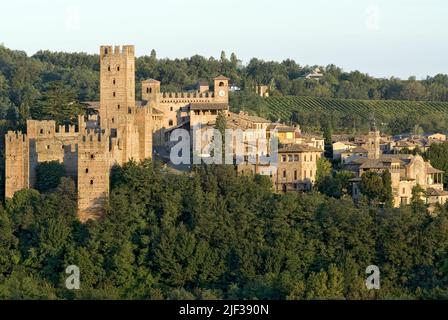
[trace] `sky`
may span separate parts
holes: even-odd
[[[134,44],[138,55],[149,54],[154,47],[158,57],[181,58],[197,54],[219,58],[222,49],[229,55],[233,51],[246,64],[252,57],[280,61],[290,58],[302,65],[323,65],[334,64],[348,71],[357,70],[378,77],[404,77],[415,76],[420,79],[440,73],[448,73],[448,1],[443,0],[227,0],[121,0],[0,0],[0,43],[11,49],[24,50],[30,55],[41,49],[56,51],[97,53],[100,45]]]

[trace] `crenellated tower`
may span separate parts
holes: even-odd
[[[103,131],[98,129],[92,130],[89,129],[79,137],[78,148],[78,175],[77,179],[78,183],[78,215],[80,220],[84,222],[90,219],[97,219],[104,215],[105,205],[109,192],[109,180],[111,163],[109,149],[109,136]]]
[[[133,45],[126,45],[124,46],[101,46],[100,51],[100,118],[102,128],[117,128],[122,121],[124,116],[130,112],[135,106],[135,50]]]

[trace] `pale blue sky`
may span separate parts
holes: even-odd
[[[418,78],[439,73],[448,73],[448,1],[444,0],[229,0],[162,0],[158,1],[128,0],[0,0],[0,42],[10,48],[24,50],[31,55],[41,48],[56,51],[80,51],[96,53],[100,44],[134,44],[138,55],[148,54],[153,47],[160,57],[184,57],[196,54],[219,57],[221,49],[229,54],[233,51],[245,62],[254,57],[270,60],[294,59],[302,65],[320,65],[335,64],[347,70],[358,70],[380,77],[398,76],[404,78],[414,74]]]

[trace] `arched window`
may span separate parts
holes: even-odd
[[[223,87],[224,86],[224,82],[221,81],[219,84],[219,87]]]
[[[113,93],[113,97],[116,97],[116,93],[114,91]]]
[[[149,93],[150,91],[148,87],[146,89],[146,93]]]
[[[113,80],[113,85],[117,84],[116,83],[116,80],[114,78]]]
[[[108,48],[105,48],[105,51],[104,51],[107,56],[108,53]]]
[[[90,184],[93,185],[93,180],[90,180]]]
[[[173,120],[169,120],[169,126],[172,126],[173,124]]]
[[[286,170],[283,170],[283,178],[286,178]]]
[[[85,173],[89,173],[89,169],[87,167],[85,170]]]
[[[117,71],[120,71],[120,66],[117,66]]]

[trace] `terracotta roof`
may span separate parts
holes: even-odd
[[[431,166],[428,168],[428,173],[444,173],[444,171],[437,169]]]
[[[279,153],[294,152],[317,152],[322,153],[322,150],[305,144],[291,144],[277,150]]]
[[[383,168],[387,168],[387,167],[381,160],[377,159],[367,159],[365,162],[360,165],[360,168],[367,169],[375,168],[376,169]]]
[[[353,148],[355,149],[347,150],[343,151],[342,153],[368,153],[368,150],[362,147],[358,147],[360,146]]]
[[[230,78],[228,78],[222,75],[220,75],[216,77],[215,76],[214,80],[230,80]]]
[[[426,191],[427,195],[430,196],[448,196],[448,191],[432,188],[427,188]]]
[[[191,103],[190,106],[191,110],[228,110],[228,104],[222,103]]]
[[[248,121],[259,123],[270,123],[270,121],[261,117],[253,115],[243,114],[239,113],[239,114],[234,113],[230,113],[231,118],[241,118]]]
[[[163,112],[155,108],[152,108],[152,113],[155,114],[163,114]]]
[[[278,131],[279,132],[293,132],[297,130],[298,128],[285,125],[276,123],[273,123],[268,126],[269,131],[270,130],[274,130],[274,129]]]
[[[150,78],[151,79],[147,79],[142,82],[151,83],[160,83],[160,81]]]
[[[83,101],[85,102],[81,102],[81,103],[86,105],[90,107],[95,109],[99,109],[100,105],[100,102],[98,101]]]

